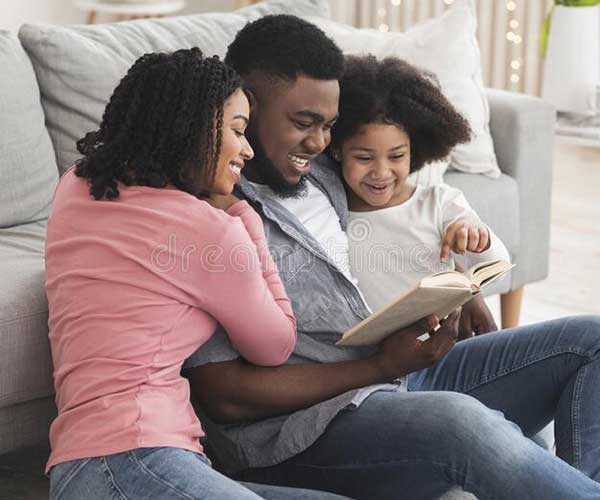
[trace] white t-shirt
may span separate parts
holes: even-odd
[[[380,309],[411,286],[430,274],[454,269],[457,261],[465,269],[484,261],[499,259],[510,260],[509,252],[499,238],[490,230],[490,249],[478,254],[469,252],[462,256],[452,253],[450,259],[444,263],[440,262],[441,245],[448,226],[460,218],[480,223],[480,219],[471,207],[460,190],[443,184],[431,187],[417,186],[411,198],[400,205],[368,212],[350,212],[347,230],[350,248],[349,255],[350,268],[371,310]]]

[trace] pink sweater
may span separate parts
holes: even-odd
[[[262,220],[244,200],[224,211],[179,190],[119,186],[120,196],[116,201],[94,200],[89,194],[86,180],[76,177],[72,168],[59,182],[47,230],[46,253],[46,286],[49,305],[49,335],[54,366],[54,381],[59,414],[50,427],[51,453],[46,470],[63,461],[112,454],[142,447],[177,447],[200,452],[199,438],[204,434],[189,400],[189,382],[179,374],[184,360],[210,338],[219,322],[224,326],[234,347],[246,360],[259,365],[279,365],[287,359],[295,345],[295,321],[291,306],[267,248]]]

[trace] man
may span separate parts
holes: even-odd
[[[298,340],[295,352],[285,367],[259,368],[239,358],[221,331],[185,364],[193,393],[212,423],[208,427],[209,445],[219,466],[237,478],[276,484],[324,489],[361,499],[436,498],[456,484],[484,499],[576,499],[600,497],[600,427],[596,423],[600,402],[596,387],[600,379],[600,320],[594,317],[570,318],[478,337],[455,344],[459,329],[459,313],[452,314],[429,340],[422,342],[416,338],[438,326],[437,318],[428,318],[389,337],[376,348],[342,348],[335,345],[341,334],[370,314],[348,267],[346,229],[347,211],[345,192],[337,174],[321,154],[329,142],[329,132],[336,119],[343,58],[338,48],[316,26],[291,16],[270,16],[248,24],[230,45],[226,60],[241,73],[251,104],[250,140],[256,156],[245,168],[239,191],[262,216],[267,236],[297,318]],[[525,437],[535,433],[555,418],[559,460]],[[485,331],[494,328],[482,303],[473,303],[463,312],[469,333],[479,321]]]

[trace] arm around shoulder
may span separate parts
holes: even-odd
[[[236,217],[229,217],[226,226],[218,228],[219,233],[210,248],[206,247],[200,253],[195,264],[199,272],[199,304],[224,327],[234,347],[244,358],[255,364],[267,366],[274,366],[285,362],[293,350],[296,336],[296,324],[290,303],[277,273],[264,269],[265,264],[270,266],[270,256],[265,256],[253,239],[241,220]],[[254,235],[255,240],[265,239],[262,227]]]

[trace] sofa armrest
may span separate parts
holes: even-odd
[[[519,192],[519,212],[520,232],[519,251],[514,260],[517,266],[512,274],[511,290],[517,289],[527,283],[544,279],[548,274],[550,227],[553,147],[556,113],[551,105],[535,97],[493,89],[485,89],[490,107],[490,129],[499,165],[502,171],[517,181]]]

